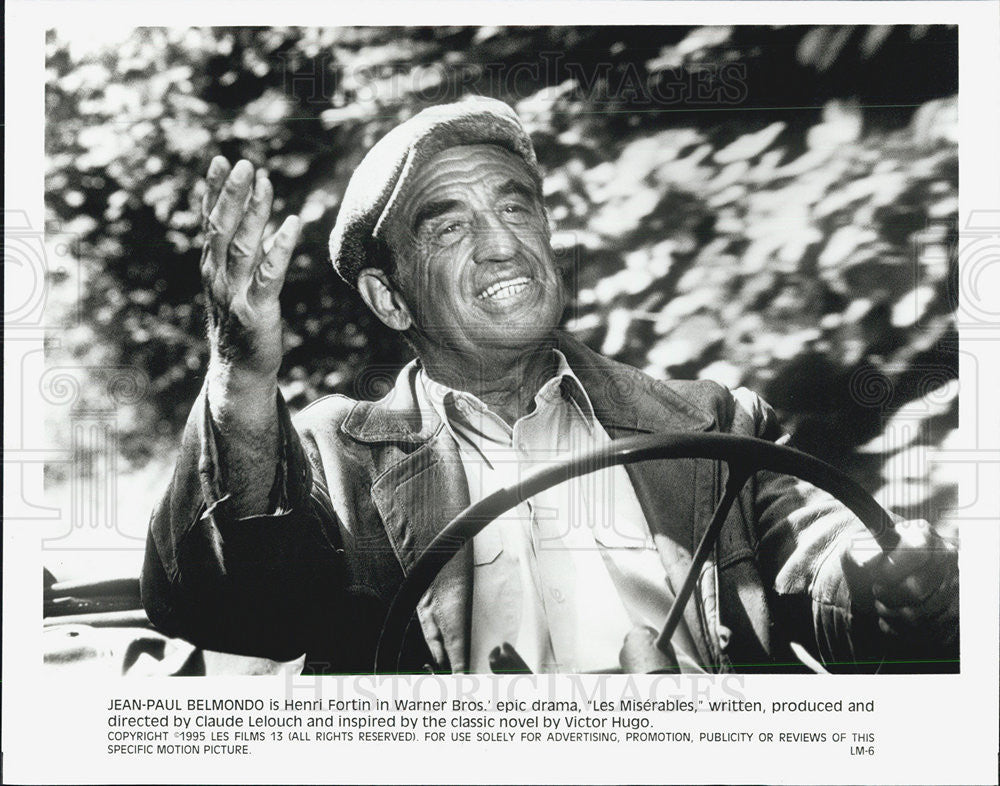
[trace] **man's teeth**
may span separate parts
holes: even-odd
[[[491,285],[478,295],[478,299],[487,299],[500,300],[512,297],[525,289],[531,281],[526,277],[520,277],[495,283]]]

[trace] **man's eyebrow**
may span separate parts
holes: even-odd
[[[530,201],[534,202],[539,201],[539,196],[536,189],[521,180],[513,179],[509,179],[502,184],[497,190],[497,197],[513,195],[520,196]]]
[[[418,234],[422,224],[452,210],[456,209],[461,204],[456,200],[440,200],[426,203],[417,210],[412,223],[412,231],[414,235]]]

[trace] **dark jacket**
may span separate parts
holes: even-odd
[[[273,514],[235,520],[228,514],[224,467],[219,466],[204,389],[189,417],[172,483],[152,516],[142,580],[143,601],[150,619],[162,630],[209,648],[289,660],[306,651],[309,668],[335,672],[370,671],[382,618],[405,573],[441,527],[469,503],[458,447],[437,418],[422,419],[415,395],[417,363],[406,365],[389,395],[375,403],[330,395],[298,413],[294,429],[286,407],[279,401],[283,446],[272,495]],[[870,621],[853,618],[838,556],[861,524],[834,499],[789,477],[759,472],[741,492],[684,615],[702,663],[711,670],[781,671],[791,663],[788,640],[800,641],[830,665],[877,657]],[[732,393],[713,382],[656,381],[641,372],[598,355],[565,335],[558,343],[590,397],[596,416],[613,439],[639,434],[678,431],[721,431],[776,440],[782,432],[770,407],[745,389]],[[632,464],[626,467],[662,558],[666,579],[676,591],[690,565],[691,555],[721,493],[726,465],[708,460],[683,459]],[[444,569],[422,603],[403,654],[407,668],[463,671],[467,668],[473,574],[470,548],[465,548]]]

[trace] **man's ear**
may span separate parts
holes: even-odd
[[[413,318],[407,305],[384,271],[378,268],[369,267],[360,271],[357,283],[358,291],[370,310],[385,324],[392,329],[403,332],[409,329],[413,324]]]

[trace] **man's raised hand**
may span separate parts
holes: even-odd
[[[251,387],[273,389],[282,357],[282,335],[279,296],[292,253],[298,238],[300,225],[297,216],[288,217],[272,237],[265,240],[264,234],[271,211],[274,189],[262,170],[254,171],[253,165],[242,159],[233,168],[224,157],[218,156],[211,163],[207,177],[207,190],[201,205],[206,238],[201,261],[201,275],[207,299],[211,361],[214,371],[225,375],[227,387]]]
[[[269,492],[274,482],[279,453],[279,434],[277,400],[277,375],[282,359],[282,331],[279,296],[299,231],[298,217],[287,218],[273,237],[265,240],[264,234],[272,209],[273,189],[266,175],[243,159],[232,167],[221,155],[211,161],[202,211],[206,239],[201,260],[201,275],[207,299],[209,343],[211,351],[207,390],[209,409],[219,431],[218,447],[231,500],[229,514],[238,517],[264,514],[270,510]]]

